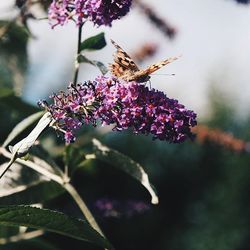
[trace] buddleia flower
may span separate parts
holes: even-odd
[[[67,20],[74,20],[77,25],[81,25],[86,21],[90,21],[99,26],[103,25],[107,26],[111,26],[113,21],[119,19],[124,16],[129,12],[131,6],[132,0],[53,0],[49,8],[48,15],[52,27],[59,25],[63,25],[69,21]]]
[[[139,84],[136,82],[125,82],[112,77],[99,76],[93,81],[86,82],[76,86],[70,85],[67,92],[62,92],[52,95],[53,104],[48,105],[46,102],[40,102],[51,114],[58,129],[64,132],[64,137],[67,143],[71,142],[75,140],[75,133],[81,126],[89,124],[95,126],[98,124],[103,125],[113,125],[113,131],[121,131],[131,129],[133,133],[138,134],[151,135],[155,139],[177,143],[193,137],[191,130],[196,124],[196,115],[193,111],[186,109],[184,105],[180,104],[177,100],[169,98],[162,92],[154,89],[150,89],[143,84]]]

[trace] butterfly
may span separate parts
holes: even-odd
[[[112,40],[111,41],[112,43],[115,47],[117,49],[115,54],[113,55],[114,57],[114,63],[110,64],[110,68],[111,72],[115,77],[120,78],[126,81],[135,81],[139,83],[147,82],[150,78],[150,74],[151,74],[167,64],[171,63],[172,62],[177,59],[179,58],[177,57],[172,57],[154,64],[153,64],[145,69],[140,69],[127,53],[117,44]]]

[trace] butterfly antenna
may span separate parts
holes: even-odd
[[[158,75],[162,75],[175,76],[175,73],[171,74],[151,74],[151,76]]]

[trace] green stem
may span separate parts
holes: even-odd
[[[82,30],[83,25],[82,23],[79,27],[78,32],[78,39],[77,52],[75,64],[75,68],[74,77],[73,84],[76,85],[77,83],[78,78],[79,70],[80,65],[78,61],[78,55],[80,54],[81,50],[81,46]]]
[[[47,177],[52,180],[58,183],[63,186],[64,185],[64,181],[61,176],[55,175],[57,174],[52,173],[43,167],[29,160],[25,160],[27,161],[18,158],[17,160],[16,158],[16,162],[28,167],[34,170],[42,175]],[[10,153],[4,148],[0,147],[0,154],[1,154],[7,158],[11,159],[10,163],[11,162],[13,161],[13,155]]]
[[[70,180],[64,180],[62,176],[59,176],[48,171],[44,168],[29,160],[25,161],[20,159],[16,159],[17,162],[26,166],[34,170],[44,176],[45,176],[61,185],[69,193],[76,203],[83,214],[86,218],[86,219],[93,228],[103,236],[105,237],[102,231],[95,220],[93,216],[80,196],[75,188],[68,182]],[[14,160],[14,159],[12,155],[5,149],[0,147],[0,153],[4,156],[10,159],[13,164]]]
[[[14,153],[16,154],[12,154],[14,155],[10,157],[10,160],[5,169],[2,173],[1,172],[0,179],[1,179],[11,166],[16,160],[17,158],[17,153]]]

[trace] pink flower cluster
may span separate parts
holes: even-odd
[[[191,127],[196,126],[196,114],[192,111],[186,109],[183,104],[179,104],[177,100],[168,98],[164,93],[154,89],[150,89],[144,85],[136,82],[124,82],[117,79],[102,76],[96,78],[95,81],[90,81],[76,86],[70,85],[68,89],[68,93],[61,92],[52,96],[54,103],[49,105],[44,101],[40,103],[50,111],[56,123],[56,126],[62,131],[64,131],[64,136],[67,143],[75,141],[75,131],[80,128],[83,124],[91,124],[95,126],[99,122],[103,125],[114,125],[113,130],[120,131],[130,129],[136,134],[150,134],[156,139],[177,143],[193,137]]]
[[[111,26],[113,20],[117,20],[126,15],[129,11],[131,6],[132,0],[53,0],[49,8],[48,15],[52,28],[58,25],[64,25],[69,20],[73,20],[79,25],[83,24],[84,22],[88,20],[99,26],[103,25],[107,26]]]

